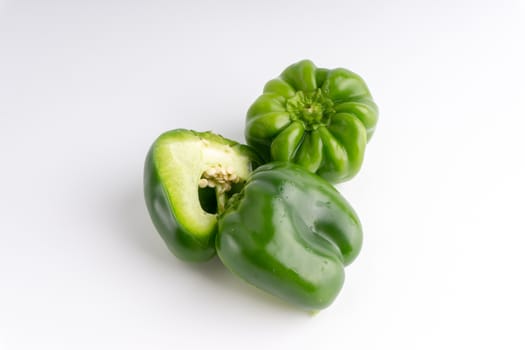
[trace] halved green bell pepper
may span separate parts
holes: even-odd
[[[219,229],[216,239],[217,253],[222,262],[233,272],[249,283],[274,295],[308,310],[319,310],[331,304],[338,294],[344,282],[344,267],[352,262],[359,253],[362,243],[362,229],[357,215],[349,204],[330,183],[292,163],[276,162],[261,166],[250,175],[241,191],[230,198],[223,213],[219,215]]]
[[[184,260],[193,261],[204,261],[215,255],[215,237],[217,230],[217,212],[221,211],[227,199],[240,188],[258,162],[258,158],[250,148],[209,132],[199,132],[182,129],[177,129],[161,134],[151,147],[146,158],[144,173],[144,191],[147,208],[156,228],[173,254]]]
[[[274,160],[294,162],[333,183],[338,183],[354,177],[361,167],[367,142],[373,135],[378,116],[378,108],[374,102],[367,86],[361,77],[351,71],[341,68],[330,70],[316,67],[310,60],[303,60],[288,67],[278,78],[271,80],[265,85],[263,93],[251,106],[247,112],[245,134],[247,143],[255,148],[267,161]]]

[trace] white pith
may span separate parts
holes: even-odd
[[[247,156],[241,155],[228,145],[206,140],[196,136],[186,136],[180,139],[169,139],[161,140],[155,150],[154,159],[156,164],[162,164],[162,167],[158,167],[158,172],[160,179],[164,186],[171,206],[176,217],[184,218],[183,226],[195,233],[205,235],[214,229],[216,222],[216,215],[205,212],[199,203],[198,189],[202,184],[201,177],[207,170],[220,168],[227,169],[240,180],[246,179],[250,171],[249,165],[250,161]]]

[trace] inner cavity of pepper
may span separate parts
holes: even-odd
[[[203,172],[198,182],[199,190],[199,198],[201,206],[205,211],[212,214],[216,214],[222,211],[229,194],[237,191],[232,191],[241,180],[232,167],[224,167],[220,164],[209,168]]]

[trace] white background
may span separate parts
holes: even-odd
[[[183,349],[200,348],[259,349],[276,348],[299,349],[341,348],[356,349],[525,349],[525,164],[524,157],[525,6],[523,1],[264,1],[33,1],[0,1],[0,349]],[[362,170],[355,179],[338,187],[360,215],[365,235],[364,247],[357,261],[347,268],[347,283],[332,306],[313,317],[268,296],[232,276],[217,259],[201,265],[186,264],[171,256],[150,222],[142,197],[142,165],[149,145],[165,130],[181,127],[214,131],[243,142],[244,113],[266,83],[291,63],[309,57],[320,67],[346,67],[364,76],[381,110],[376,134],[369,145]]]

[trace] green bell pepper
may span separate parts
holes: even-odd
[[[319,175],[332,183],[338,183],[354,177],[361,167],[367,142],[373,135],[378,116],[378,109],[363,79],[351,71],[341,68],[330,70],[316,67],[310,60],[303,60],[288,67],[278,78],[271,80],[265,85],[263,93],[249,108],[246,118],[245,136],[248,144],[252,146],[267,160],[274,160],[294,162]]]
[[[275,162],[261,166],[250,175],[241,191],[230,198],[223,213],[219,215],[219,229],[216,239],[217,253],[222,262],[233,272],[249,283],[274,295],[308,310],[319,310],[331,304],[341,289],[344,281],[344,267],[352,262],[359,253],[362,243],[362,229],[357,215],[348,203],[331,184],[301,167],[291,163]]]
[[[222,210],[227,199],[242,188],[242,184],[257,164],[258,158],[250,148],[209,132],[198,132],[182,129],[177,129],[162,134],[152,145],[146,158],[144,173],[144,191],[147,208],[156,228],[173,254],[184,260],[193,261],[204,261],[215,255],[215,237],[217,230],[217,213]]]

